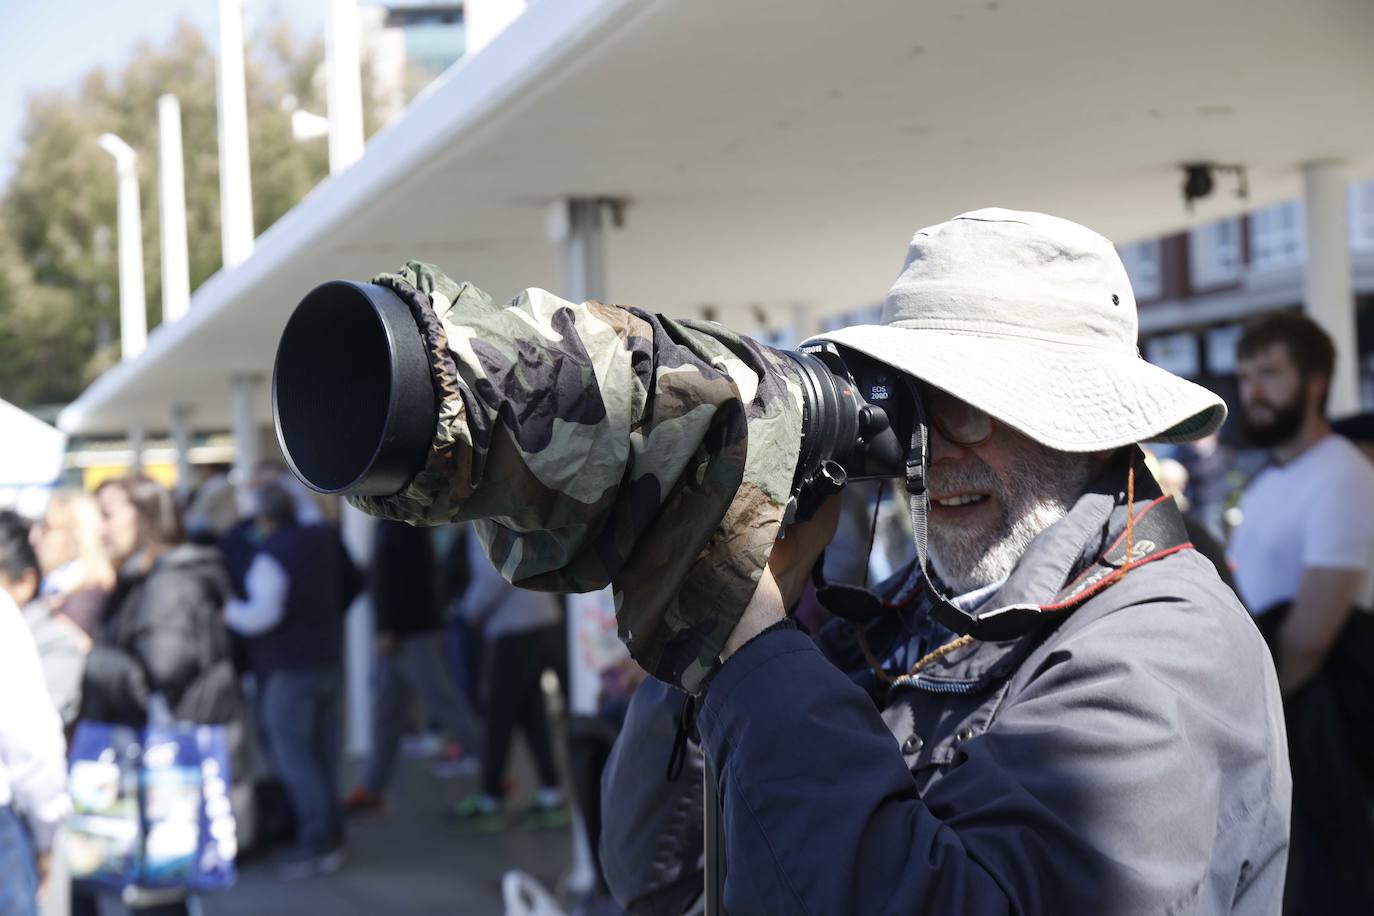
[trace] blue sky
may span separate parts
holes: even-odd
[[[144,40],[157,44],[168,40],[179,17],[191,21],[213,42],[217,32],[218,0],[0,0],[0,188],[11,178],[19,146],[28,95],[40,90],[76,88],[84,74],[99,66],[120,66],[131,58],[137,45]],[[300,34],[322,34],[324,12],[329,0],[245,0],[245,31],[250,41],[257,23],[285,16]]]

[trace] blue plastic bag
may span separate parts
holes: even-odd
[[[80,721],[72,743],[70,779],[73,812],[65,825],[64,855],[73,878],[116,889],[130,887],[182,889],[194,893],[226,888],[236,880],[236,827],[229,796],[228,740],[224,726],[177,723],[153,724],[140,731],[124,726]]]

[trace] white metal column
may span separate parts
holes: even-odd
[[[121,355],[125,360],[138,356],[146,346],[147,332],[146,305],[137,154],[127,143],[114,134],[106,133],[99,138],[99,145],[115,159],[117,182],[118,263],[120,303]]]
[[[250,257],[254,243],[254,230],[248,136],[243,44],[242,0],[219,0],[219,49],[217,73],[217,103],[221,208],[222,256],[224,269],[231,268]]]
[[[144,454],[146,447],[146,431],[144,425],[140,422],[130,425],[128,433],[131,457],[130,462],[130,473],[135,475],[142,474],[144,469]]]
[[[328,143],[330,172],[334,175],[345,170],[363,154],[364,132],[360,68],[357,0],[329,0],[326,38]]]
[[[345,750],[350,756],[363,757],[370,753],[373,741],[372,714],[375,700],[371,682],[371,673],[375,658],[375,612],[370,598],[365,590],[355,599],[345,616],[345,682],[346,726]],[[351,557],[359,569],[366,569],[371,557],[376,520],[342,501],[340,515],[341,535]]]
[[[237,487],[242,488],[250,480],[255,466],[259,460],[259,432],[257,420],[257,404],[261,378],[258,374],[245,373],[232,376],[230,381],[231,403],[231,430],[235,444],[234,481]]]
[[[193,438],[192,424],[193,406],[186,403],[173,403],[171,410],[170,432],[175,451],[177,474],[176,492],[183,505],[192,488],[192,466],[190,460],[190,454]]]
[[[1307,256],[1304,280],[1304,299],[1307,312],[1332,338],[1336,351],[1335,371],[1331,383],[1328,412],[1334,417],[1356,412],[1360,407],[1357,333],[1346,206],[1347,184],[1343,168],[1335,161],[1304,163],[1303,171],[1307,240]]]
[[[602,211],[605,203],[597,199],[573,198],[552,203],[546,217],[546,228],[550,241],[560,244],[563,270],[562,295],[572,301],[605,300],[607,293]],[[613,602],[608,588],[600,593],[568,596],[568,712],[572,715],[594,715],[600,675],[585,664],[579,648],[583,641],[581,632],[584,621],[589,624],[597,618],[597,605]],[[573,861],[566,885],[574,893],[589,892],[596,882],[595,868],[583,818],[574,806],[573,827]]]
[[[159,158],[161,263],[162,279],[162,319],[164,323],[175,321],[185,314],[189,306],[190,290],[186,225],[182,131],[179,101],[175,95],[165,94],[158,99],[160,150]]]

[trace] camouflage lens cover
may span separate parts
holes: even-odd
[[[350,497],[352,504],[372,515],[426,525],[472,520],[491,560],[513,584],[534,589],[575,593],[613,585],[620,636],[635,659],[657,678],[697,693],[715,668],[720,649],[752,596],[782,522],[797,460],[802,428],[801,392],[784,357],[713,322],[676,322],[638,309],[591,302],[575,304],[534,288],[501,306],[472,284],[455,282],[430,265],[410,261],[398,272],[373,278],[406,301],[427,340],[440,407],[433,445],[421,472],[392,497]]]

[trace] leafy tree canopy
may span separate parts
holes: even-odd
[[[86,76],[78,90],[37,94],[30,99],[16,171],[0,202],[0,397],[26,407],[70,401],[98,374],[119,358],[115,176],[112,159],[96,144],[100,133],[115,132],[138,152],[149,328],[156,327],[161,308],[158,196],[157,97],[175,93],[181,104],[191,285],[193,289],[221,267],[221,251],[214,45],[184,21],[164,47],[140,46],[130,63],[115,72],[97,68]],[[327,143],[322,139],[299,143],[293,140],[287,100],[292,96],[306,111],[325,112],[322,42],[298,40],[285,24],[277,23],[246,43],[247,92],[255,231],[260,234],[328,174]]]

